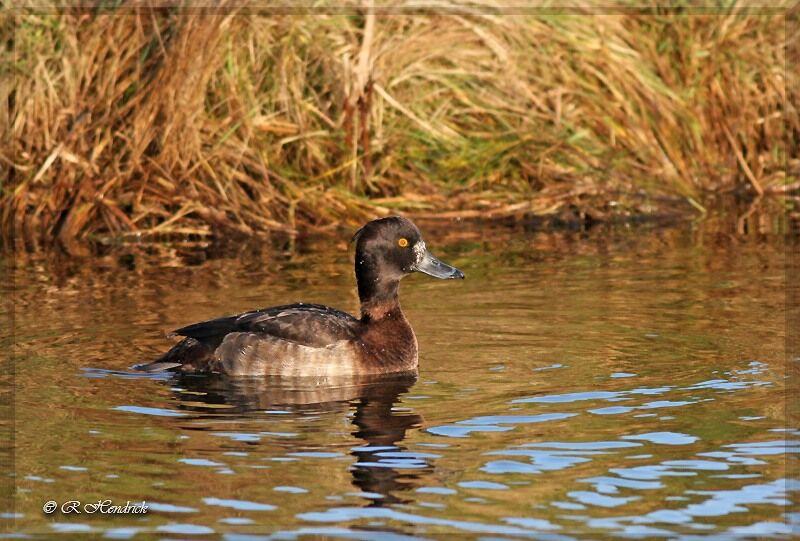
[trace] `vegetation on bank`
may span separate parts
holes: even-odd
[[[3,170],[1,221],[4,237],[46,242],[108,236],[231,233],[307,230],[398,211],[443,216],[546,214],[570,206],[602,213],[627,201],[620,194],[684,196],[699,205],[706,193],[745,189],[757,193],[784,190],[797,182],[798,86],[787,80],[787,45],[798,47],[798,24],[785,24],[786,13],[778,9],[721,8],[711,13],[689,13],[676,9],[599,13],[589,10],[533,10],[508,14],[463,3],[447,9],[405,12],[402,8],[305,13],[255,12],[233,7],[208,11],[124,6],[112,9],[18,10],[5,13],[4,28],[14,30],[1,69],[14,79],[3,100],[11,105],[0,160]]]

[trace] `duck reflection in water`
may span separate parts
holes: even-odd
[[[353,410],[354,436],[363,441],[362,445],[353,445],[351,453],[357,460],[351,467],[354,485],[362,492],[381,496],[370,500],[369,506],[380,506],[409,501],[396,494],[414,488],[416,479],[430,474],[433,470],[426,458],[409,453],[401,444],[410,429],[421,428],[424,419],[410,410],[394,407],[416,382],[417,376],[414,372],[404,374],[308,378],[269,377],[251,378],[219,376],[181,376],[177,386],[185,390],[178,393],[181,409],[195,414],[212,413],[218,416],[222,410],[229,415],[245,415],[249,412],[268,410],[281,410],[302,415],[310,413],[346,413]],[[213,407],[221,404],[231,406],[223,410]],[[292,451],[307,451],[309,448],[299,448]]]

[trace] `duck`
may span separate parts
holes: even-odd
[[[439,279],[464,279],[464,273],[432,255],[416,225],[406,217],[390,216],[368,222],[355,233],[351,242],[355,242],[355,274],[360,306],[360,318],[330,307],[318,304],[296,303],[265,308],[187,325],[172,332],[183,339],[153,362],[133,366],[138,370],[146,372],[176,372],[184,374],[208,373],[235,376],[328,377],[410,373],[418,371],[418,342],[411,325],[402,310],[399,298],[400,280],[413,273],[420,272]]]

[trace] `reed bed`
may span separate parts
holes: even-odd
[[[786,24],[786,12],[729,5],[707,13],[688,13],[681,9],[599,10],[588,8],[524,10],[508,13],[470,2],[410,11],[400,2],[387,9],[320,10],[312,13],[257,12],[238,4],[207,11],[128,4],[112,8],[9,11],[2,24],[13,36],[3,60],[7,120],[0,157],[3,169],[1,218],[4,237],[40,242],[175,235],[216,235],[315,230],[398,211],[431,216],[500,216],[553,213],[568,207],[606,213],[631,193],[679,196],[701,205],[706,194],[742,189],[758,194],[792,188],[797,180],[799,136],[797,85],[786,84],[787,43],[798,43],[797,24]]]

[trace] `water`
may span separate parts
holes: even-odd
[[[347,242],[320,239],[299,243],[290,254],[266,246],[231,257],[206,258],[183,246],[158,246],[86,260],[18,257],[15,270],[15,505],[12,532],[33,535],[78,532],[113,538],[270,534],[279,539],[318,535],[355,539],[438,538],[450,533],[483,538],[712,537],[729,540],[733,535],[788,539],[797,528],[799,427],[787,421],[787,396],[798,387],[786,376],[784,237],[779,234],[683,224],[669,228],[611,228],[586,233],[464,228],[429,229],[428,246],[468,275],[464,282],[443,282],[416,275],[403,282],[402,303],[419,337],[422,367],[418,378],[299,380],[150,376],[128,373],[128,367],[169,347],[163,332],[204,318],[293,301],[321,302],[353,311],[357,308]],[[147,501],[147,515],[46,515],[40,510],[47,500],[93,502],[109,499],[118,504]]]

